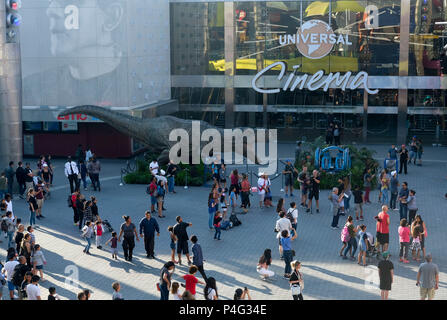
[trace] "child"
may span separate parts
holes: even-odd
[[[168,231],[170,235],[171,243],[170,241],[171,255],[171,261],[176,264],[178,264],[178,261],[175,260],[175,253],[177,238],[175,234],[174,233],[173,226],[169,226],[168,229]]]
[[[421,236],[421,232],[422,226],[421,228],[420,224],[416,224],[416,225],[413,229],[412,235],[413,237],[413,241],[412,241],[410,249],[412,250],[412,259],[418,261],[419,263],[420,259],[421,243],[420,244]]]
[[[354,198],[355,210],[356,219],[358,222],[359,218],[359,211],[360,213],[360,220],[363,221],[363,210],[362,205],[364,201],[363,194],[363,192],[361,191],[359,186],[358,185],[354,188],[356,189],[353,191]]]
[[[41,248],[39,244],[34,245],[34,253],[33,253],[31,261],[33,265],[33,274],[36,275],[37,271],[38,270],[40,274],[40,281],[43,282],[46,280],[43,277],[43,265],[47,263],[45,258],[41,250]]]
[[[409,263],[409,261],[407,260],[410,243],[410,229],[408,226],[407,220],[404,217],[400,222],[400,227],[398,228],[400,247],[400,253],[399,257],[400,257],[399,261],[405,263]]]
[[[114,230],[111,235],[113,237],[106,242],[106,246],[109,242],[111,243],[112,259],[118,260],[117,256],[118,252],[117,244],[118,242],[117,234]]]
[[[56,293],[56,289],[55,287],[51,287],[47,290],[49,290],[48,300],[60,300],[59,296]]]
[[[368,249],[368,244],[369,246],[367,239],[368,238],[366,232],[366,226],[362,224],[360,227],[361,231],[359,233],[359,249],[358,260],[358,264],[361,265],[361,258],[363,261],[363,265],[364,267],[367,266],[366,263],[366,253]]]
[[[173,300],[182,300],[182,295],[179,291],[179,283],[177,282],[173,282],[171,286],[171,292],[173,296]]]
[[[188,274],[182,277],[185,281],[185,290],[188,291],[195,297],[196,291],[196,284],[198,283],[204,285],[205,285],[205,283],[197,279],[194,275],[198,270],[197,266],[193,265],[189,268],[189,274]]]
[[[215,232],[214,239],[221,240],[220,238],[221,234],[221,228],[222,214],[219,212],[221,211],[216,211],[216,214],[214,218],[214,224],[213,224],[215,228]]]
[[[101,242],[102,238],[103,230],[102,222],[101,221],[99,217],[95,224],[96,241],[96,245],[98,249],[102,249]]]
[[[119,294],[120,288],[120,283],[118,282],[114,282],[112,285],[114,292],[112,296],[112,300],[124,300],[124,299],[121,294],[120,292]]]
[[[230,199],[231,211],[232,209],[231,214],[233,214],[235,213],[236,203],[236,187],[233,187],[230,194]]]

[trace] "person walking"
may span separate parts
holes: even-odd
[[[376,225],[376,232],[377,230],[376,238],[379,245],[378,247],[379,249],[378,255],[380,252],[380,246],[382,246],[382,252],[386,252],[388,250],[389,240],[389,232],[390,218],[388,213],[388,207],[385,205],[382,206],[382,211],[375,218],[377,222]]]
[[[20,162],[18,162],[18,166],[15,173],[16,174],[16,178],[19,188],[19,196],[22,200],[24,198],[24,194],[26,190],[26,186],[25,179],[26,173],[24,167],[23,169],[23,164],[20,160]]]
[[[339,192],[337,187],[333,187],[331,195],[330,193],[329,199],[331,202],[331,210],[333,217],[332,223],[331,225],[332,229],[339,229],[338,224],[340,213],[340,204],[343,200],[343,194],[339,195],[338,196],[338,192]]]
[[[399,169],[399,174],[401,174],[403,170],[406,175],[407,173],[407,164],[409,157],[409,155],[408,150],[407,150],[405,145],[403,144],[401,148],[398,153],[399,153],[399,160],[400,164]]]
[[[83,252],[89,255],[91,255],[91,253],[89,251],[89,250],[91,246],[91,239],[93,235],[94,232],[93,227],[91,221],[87,221],[82,229],[82,236],[87,242],[87,244],[84,249]]]
[[[248,176],[244,173],[242,174],[241,191],[241,199],[242,203],[241,207],[243,208],[243,213],[247,213],[250,206],[250,199],[249,199],[251,187],[250,183],[248,180]]]
[[[8,183],[7,193],[11,195],[11,198],[13,198],[13,188],[15,172],[14,167],[14,162],[12,161],[10,161],[8,166],[9,167],[5,169],[5,173]]]
[[[123,243],[122,243],[124,254],[125,260],[131,262],[132,260],[133,250],[135,246],[135,236],[138,242],[140,240],[139,239],[137,231],[135,226],[132,222],[130,216],[123,216],[123,218],[125,222],[121,225],[118,240],[120,243],[123,235]]]
[[[425,262],[420,265],[418,270],[416,286],[420,286],[420,296],[421,300],[429,299],[427,300],[433,300],[435,295],[435,291],[439,289],[439,269],[437,265],[432,262],[432,256],[430,253],[425,256]]]
[[[94,190],[94,191],[98,190],[99,192],[101,191],[101,187],[100,183],[99,176],[101,170],[101,166],[100,162],[95,158],[97,157],[93,157],[92,161],[90,161],[87,167],[88,169],[88,173],[91,179]]]
[[[372,179],[376,176],[371,174],[371,170],[369,167],[364,174],[363,177],[364,184],[363,185],[365,189],[365,198],[364,200],[365,204],[370,204],[371,202],[369,196],[371,189],[372,183]]]
[[[167,167],[166,172],[168,184],[168,192],[170,193],[174,193],[175,195],[176,191],[174,190],[175,184],[175,177],[177,174],[179,170],[179,168],[176,164],[175,165],[171,159]]]
[[[188,263],[188,265],[191,265],[190,255],[189,254],[188,241],[189,239],[186,228],[190,227],[193,225],[190,223],[183,222],[183,221],[181,216],[177,216],[176,219],[177,223],[174,227],[173,231],[178,240],[177,241],[177,246],[178,262],[180,266],[181,264],[181,259],[182,253],[186,255]]]
[[[155,232],[159,238],[160,234],[160,231],[158,223],[155,218],[152,217],[150,211],[145,211],[145,217],[140,221],[139,228],[140,238],[144,239],[144,243],[147,257],[151,259],[155,259],[154,250],[154,246]]]
[[[290,263],[292,262],[293,256],[293,252],[291,242],[290,234],[288,230],[283,230],[281,233],[280,244],[281,242],[282,251],[284,259],[285,266],[284,273],[284,278],[289,279],[290,279],[291,273],[291,267]]]
[[[347,246],[345,250],[343,255],[343,259],[348,259],[347,257],[347,253],[352,249],[353,249],[350,255],[350,259],[355,262],[355,254],[357,250],[357,243],[356,234],[359,229],[359,228],[354,225],[354,221],[352,217],[353,216],[348,216],[347,221],[344,227],[345,228],[346,228],[349,234],[349,239],[347,242]]]
[[[28,197],[28,202],[29,206],[30,214],[29,224],[32,226],[36,224],[36,212],[38,209],[38,207],[37,202],[35,197],[35,193],[34,189],[29,189],[27,199]]]
[[[389,291],[391,291],[394,275],[394,267],[393,263],[389,260],[389,253],[390,252],[386,251],[382,253],[383,260],[381,260],[378,264],[378,269],[380,282],[381,298],[383,300],[388,300],[389,295]]]
[[[398,196],[399,204],[399,208],[400,220],[406,218],[404,219],[408,219],[408,206],[407,204],[409,195],[409,191],[407,182],[403,182],[401,190],[399,192]]]
[[[408,214],[409,218],[408,221],[409,225],[411,225],[415,218],[418,209],[416,201],[416,195],[415,197],[416,191],[412,190],[409,191],[409,197],[408,195],[407,202]]]
[[[213,228],[213,223],[215,212],[217,207],[215,206],[217,205],[214,199],[214,196],[212,192],[209,193],[208,202],[208,206],[209,220],[208,218],[209,229],[212,230]]]
[[[6,224],[6,231],[8,239],[8,243],[7,248],[15,248],[14,241],[13,241],[15,230],[15,224],[13,221],[12,217],[12,213],[11,211],[7,211],[4,219]]]
[[[410,229],[408,226],[407,220],[405,219],[401,219],[399,228],[398,229],[399,238],[400,250],[399,257],[399,261],[405,263],[409,263],[408,259],[408,255],[410,244]]]
[[[72,160],[71,156],[68,156],[66,164],[65,162],[64,170],[65,176],[68,178],[70,186],[71,193],[73,193],[75,190],[79,190],[79,181],[78,177],[79,171],[76,163]]]
[[[193,243],[192,247],[193,259],[193,265],[195,265],[202,276],[206,284],[208,278],[207,277],[204,271],[203,265],[204,263],[202,248],[198,242],[198,239],[196,235],[191,236],[191,242]]]
[[[390,191],[391,195],[390,202],[389,206],[391,210],[398,210],[395,208],[397,208],[396,204],[399,191],[398,189],[399,185],[399,181],[397,177],[397,171],[392,171],[391,174],[390,187]]]
[[[301,264],[299,261],[295,260],[291,262],[291,266],[292,272],[289,282],[291,288],[293,300],[303,300],[303,298],[302,291],[304,287],[304,283],[302,275],[300,272]]]
[[[160,278],[158,286],[160,292],[161,298],[160,300],[169,300],[169,293],[171,286],[171,277],[175,269],[175,264],[171,261],[167,261],[169,262],[165,263],[161,270],[160,274]]]
[[[423,144],[421,139],[419,138],[417,141],[417,154],[418,162],[417,166],[422,166],[422,162],[423,148]]]
[[[279,219],[276,221],[275,230],[277,233],[277,237],[279,246],[279,250],[280,258],[282,259],[284,258],[282,245],[281,243],[281,239],[282,233],[285,229],[289,234],[293,230],[291,222],[286,216],[284,211],[279,212]]]
[[[286,162],[286,163],[285,167],[282,173],[283,173],[285,181],[285,197],[289,196],[288,192],[290,187],[290,197],[293,197],[293,188],[294,176],[298,174],[298,170],[292,165],[292,162],[289,158]]]

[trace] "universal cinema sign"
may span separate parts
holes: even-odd
[[[368,74],[363,71],[357,73],[347,72],[341,76],[340,72],[334,73],[330,73],[324,78],[324,70],[320,70],[311,75],[307,74],[295,75],[295,71],[299,70],[300,65],[293,65],[294,72],[288,75],[287,79],[282,87],[271,89],[262,89],[257,86],[258,80],[263,77],[266,72],[279,66],[280,72],[276,79],[281,81],[285,76],[287,66],[285,62],[279,61],[268,66],[259,72],[252,80],[252,88],[256,91],[262,93],[278,93],[282,90],[285,91],[290,90],[290,91],[306,89],[310,91],[314,91],[320,89],[327,91],[332,84],[344,91],[347,89],[354,90],[362,87],[370,94],[377,94],[379,90],[368,88]],[[324,57],[330,53],[335,44],[352,45],[347,34],[342,34],[336,35],[331,28],[326,22],[319,20],[310,20],[303,24],[294,35],[284,35],[279,38],[279,42],[281,46],[295,44],[300,53],[304,56],[310,59],[319,59]]]

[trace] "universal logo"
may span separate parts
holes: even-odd
[[[319,20],[308,20],[298,30],[296,34],[283,35],[279,37],[279,42],[281,46],[288,45],[292,43],[295,44],[300,53],[304,56],[310,59],[319,59],[324,57],[331,52],[335,44],[352,45],[347,34],[343,35],[343,34],[336,35],[331,28],[326,22]]]

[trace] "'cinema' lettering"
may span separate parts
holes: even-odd
[[[252,80],[252,88],[259,93],[279,93],[281,89],[284,91],[288,90],[293,91],[299,86],[299,90],[306,89],[310,91],[314,91],[322,88],[324,92],[330,88],[331,84],[335,84],[335,87],[344,91],[347,89],[354,90],[363,87],[370,94],[377,94],[379,90],[377,89],[370,89],[368,86],[368,75],[366,72],[362,71],[354,75],[350,72],[345,73],[344,75],[340,75],[340,72],[334,73],[330,73],[325,77],[323,77],[325,71],[319,70],[313,75],[304,74],[300,75],[294,75],[295,71],[299,69],[300,65],[293,66],[294,71],[288,75],[286,82],[282,88],[265,89],[259,88],[257,85],[257,81],[268,71],[279,65],[281,69],[277,79],[282,80],[285,74],[286,66],[285,62],[279,61],[268,66],[259,72]]]

